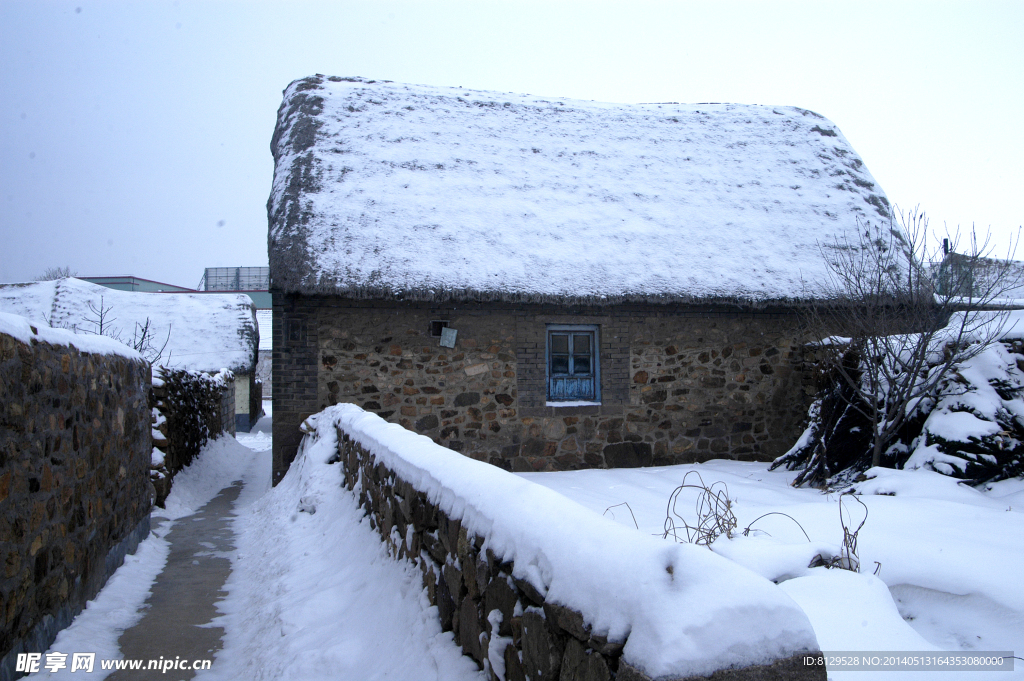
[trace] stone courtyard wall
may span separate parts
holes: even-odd
[[[44,652],[57,635],[98,591],[116,568],[149,532],[150,488],[148,477],[152,446],[149,409],[150,367],[146,362],[117,355],[83,353],[72,347],[31,340],[28,344],[0,332],[0,544],[3,548],[0,576],[0,678],[14,678],[14,662],[18,652]]]
[[[348,434],[340,430],[338,458],[344,467],[345,485],[359,495],[359,503],[393,556],[411,561],[420,569],[429,602],[436,606],[442,629],[453,632],[457,645],[483,669],[487,669],[490,681],[543,681],[650,681],[650,677],[621,658],[626,641],[609,641],[607,637],[591,634],[592,627],[578,611],[550,601],[528,581],[514,577],[514,563],[500,561],[490,549],[485,549],[485,538],[466,531],[461,518],[449,516],[421,492],[379,461]],[[826,674],[818,652],[809,652],[820,664],[804,665],[804,654],[779,660],[771,664],[719,670],[711,678],[721,681],[791,680],[806,681],[824,679]],[[579,565],[579,570],[596,569],[600,566]],[[504,671],[496,674],[495,659]]]
[[[274,315],[275,476],[285,469],[298,443],[298,424],[309,415],[337,402],[351,402],[467,455],[515,471],[677,464],[720,458],[770,460],[785,452],[798,438],[815,385],[801,358],[803,341],[797,314],[787,310],[740,311],[713,307],[620,305],[601,308],[484,304],[441,306],[278,296]],[[546,404],[545,344],[547,324],[585,324],[598,326],[601,398],[598,406],[556,407]],[[458,331],[456,348],[443,348],[429,330],[431,320],[443,320]]]

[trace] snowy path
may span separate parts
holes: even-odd
[[[277,488],[270,489],[271,446],[269,418],[264,418],[251,433],[213,441],[190,467],[177,475],[166,509],[154,512],[154,531],[48,651],[66,653],[96,652],[94,672],[62,670],[37,674],[30,678],[186,679],[194,673],[145,671],[129,674],[99,669],[102,659],[198,658],[195,645],[217,648],[210,670],[195,672],[194,679],[280,679],[369,681],[374,679],[463,680],[486,678],[455,644],[451,633],[443,633],[421,587],[418,571],[387,556],[377,535],[365,523],[353,497],[326,479],[315,500],[295,498],[297,487],[287,479]],[[176,547],[175,528],[215,517],[210,501],[218,499],[226,544],[220,546],[214,536],[199,540],[202,551],[185,562],[230,560],[230,572],[219,595],[216,580],[189,585],[187,575],[169,573]],[[195,613],[194,619],[179,618],[181,628],[200,628],[208,643],[188,644],[164,622],[156,625],[159,601],[175,600],[174,591],[206,590],[204,597],[184,606]],[[237,493],[230,513],[227,503]]]

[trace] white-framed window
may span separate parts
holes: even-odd
[[[547,327],[546,351],[547,401],[551,403],[600,402],[599,328],[595,325],[575,325],[551,324]]]

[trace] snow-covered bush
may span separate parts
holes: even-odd
[[[925,468],[978,484],[1024,475],[1024,341],[1004,340],[986,345],[979,353],[953,365],[933,391],[908,406],[904,422],[888,446],[879,464],[893,468]],[[809,425],[794,447],[774,462],[773,467],[785,465],[789,469],[803,469],[794,484],[834,486],[850,482],[870,466],[871,435],[870,424],[863,414],[865,410],[856,408],[856,395],[841,379],[825,374],[825,386],[809,410]]]
[[[163,456],[154,458],[152,479],[156,488],[158,506],[170,491],[170,478],[179,470],[189,464],[208,440],[216,438],[223,430],[221,403],[224,392],[233,386],[234,374],[225,368],[215,376],[197,371],[155,367],[153,372],[154,416],[154,438],[163,450]],[[157,434],[163,435],[165,439],[155,439]]]

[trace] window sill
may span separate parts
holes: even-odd
[[[559,408],[570,407],[589,407],[594,406],[598,407],[601,406],[601,402],[597,401],[547,401],[545,405],[547,407]]]

